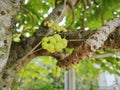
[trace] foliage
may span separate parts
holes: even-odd
[[[76,85],[77,83],[76,88],[76,90],[99,90],[98,81],[96,79],[92,79],[88,81],[83,80],[83,79],[80,78],[76,80]]]
[[[13,85],[14,90],[18,90],[19,87],[21,89],[19,90],[23,89],[21,90],[48,90],[49,87],[49,90],[53,90],[53,88],[56,89],[54,88],[58,88],[62,89],[64,87],[61,85],[63,78],[64,77],[58,77],[63,74],[62,73],[62,72],[53,71],[54,67],[56,67],[56,60],[54,58],[50,57],[49,57],[41,56],[43,57],[38,57],[31,61],[27,66],[22,69],[21,70],[18,74],[15,82],[14,87]],[[59,76],[56,76],[56,73],[59,73]],[[62,81],[58,83],[59,82],[56,80]],[[57,81],[57,85],[56,83]]]
[[[119,72],[120,68],[120,59],[115,57],[105,57],[107,58],[98,59],[97,58],[96,63],[100,65],[100,67],[104,70],[102,71],[107,71],[112,74],[115,74],[120,75],[120,70]]]
[[[52,65],[56,64],[55,63],[55,61],[52,57],[46,57],[40,58],[38,57],[36,58],[29,63],[25,68],[21,69],[20,73],[18,73],[18,76],[21,78],[25,78],[26,80],[24,81],[29,82],[33,79],[39,79],[43,81],[48,81],[46,78],[47,75],[51,72],[49,68],[52,68]],[[45,60],[42,58],[47,58]],[[48,64],[50,66],[47,66]],[[53,61],[51,60],[53,59]],[[45,64],[46,66],[44,66]]]
[[[81,62],[78,67],[78,68],[80,72],[77,72],[77,74],[85,80],[94,79],[99,75],[100,69],[95,67],[95,63],[91,60],[85,60],[81,61]]]
[[[109,49],[105,51],[101,50],[97,50],[96,53],[99,54],[103,55],[109,53],[113,53],[113,55],[108,57],[102,58],[94,59],[94,64],[95,62],[98,66],[99,64],[99,69],[100,67],[103,72],[106,71],[110,72],[108,73],[120,75],[119,68],[120,70],[120,54],[115,54],[115,52],[114,54],[115,50]]]
[[[73,28],[76,28],[74,29],[78,28],[83,29],[83,25],[82,27],[83,23],[84,23],[85,23],[85,27],[84,28],[86,27],[93,30],[96,29],[97,29],[104,23],[108,20],[115,17],[119,17],[120,10],[119,9],[120,1],[118,0],[114,1],[114,0],[89,0],[91,1],[91,5],[87,5],[84,10],[84,6],[83,4],[79,4],[77,8],[76,7],[75,18],[75,22],[73,26]],[[67,20],[66,24],[69,25],[70,25],[72,18],[72,17],[71,13],[67,15]],[[84,19],[85,17],[84,22],[83,21],[83,17]],[[97,3],[95,2],[97,1]]]
[[[120,4],[120,0],[90,0],[92,4],[91,6],[86,6],[86,9],[85,9],[83,4],[79,4],[75,10],[75,19],[74,24],[70,27],[73,29],[85,29],[86,31],[86,28],[92,30],[98,29],[100,26],[108,20],[115,17],[119,17],[120,15],[120,7],[119,9]],[[16,29],[13,36],[13,41],[18,42],[20,42],[20,39],[23,35],[26,39],[27,36],[27,38],[33,35],[37,30],[43,21],[53,8],[55,0],[28,0],[28,3],[24,3],[21,7],[21,9],[17,18]],[[62,84],[60,84],[56,81],[58,83],[54,83],[54,86],[52,81],[50,81],[52,77],[53,82],[54,81],[57,80],[56,78],[52,76],[52,67],[55,66],[55,59],[54,61],[52,57],[42,57],[40,58],[31,62],[24,68],[18,73],[18,77],[17,79],[21,81],[16,82],[16,86],[20,86],[22,88],[27,88],[24,90],[29,90],[33,88],[35,89],[36,88],[40,90],[50,90],[54,90],[52,89],[56,86],[55,85],[61,88],[62,86],[58,86]],[[90,82],[92,80],[90,79],[96,78],[101,71],[106,71],[106,70],[112,73],[120,75],[119,68],[120,70],[120,63],[119,58],[114,57],[110,56],[112,57],[101,58],[103,59],[82,60],[80,64],[75,66],[75,67],[77,70],[77,74],[79,78],[83,78],[86,81]],[[71,12],[66,15],[65,24],[66,29],[70,24],[72,21],[73,15],[72,17],[72,12]],[[52,27],[54,29],[55,33],[59,31],[58,28],[56,31],[55,27],[60,28],[62,27],[61,26],[55,25],[56,26]],[[99,54],[107,53],[109,52],[103,51],[98,51],[95,53]],[[65,50],[71,53],[68,46],[68,48]],[[48,25],[48,24],[49,23],[45,24],[51,28],[52,25]],[[63,78],[60,83],[64,84],[63,83]],[[96,66],[97,64],[99,67],[98,69]],[[66,31],[65,27],[64,30],[65,31]],[[64,49],[66,47],[65,45]],[[61,28],[60,30],[61,33]],[[62,45],[57,45],[60,46]],[[29,85],[31,86],[26,86]]]
[[[108,20],[114,17],[119,17],[120,10],[119,9],[120,2],[119,0],[113,1],[115,0],[97,0],[97,3],[96,0],[91,0],[91,6],[87,5],[85,9],[83,4],[79,4],[75,10],[75,16],[74,25],[73,23],[72,28],[78,29],[77,28],[81,29],[85,28],[86,30],[89,29],[93,29],[93,30],[98,28],[104,23]],[[21,36],[28,37],[32,36],[36,31],[41,23],[50,12],[54,6],[54,0],[36,0],[36,2],[35,2],[32,0],[28,0],[28,2],[23,4],[20,12],[19,13],[17,20],[16,28],[17,28],[15,33],[13,37],[13,40],[16,42],[20,42],[20,38]],[[66,20],[65,24],[67,28],[68,27],[72,21],[73,16],[72,15],[72,11],[70,14],[69,12],[67,16],[66,14]],[[83,23],[85,24],[83,27]]]

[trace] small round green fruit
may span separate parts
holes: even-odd
[[[48,47],[48,46],[47,42],[42,42],[42,47],[43,49],[47,49]]]
[[[44,21],[43,25],[46,26],[47,26],[48,21]]]
[[[54,47],[56,52],[62,52],[63,51],[63,47],[62,43],[59,43],[59,42],[55,44]]]
[[[61,70],[58,66],[54,66],[52,70],[52,75],[55,77],[60,77],[60,74]]]
[[[49,41],[48,37],[44,37],[42,40],[42,42],[48,42]]]
[[[55,44],[56,43],[56,39],[53,37],[49,37],[49,41],[51,44]]]
[[[48,44],[47,51],[52,52],[52,53],[55,52],[54,45],[50,44]]]
[[[53,25],[55,23],[53,22],[55,21],[51,20],[48,22],[51,23]]]
[[[53,29],[56,33],[57,31],[57,26],[55,25],[54,24]]]
[[[52,26],[52,24],[50,23],[48,23],[48,27],[51,28]]]
[[[61,36],[59,34],[55,34],[53,37],[55,38],[57,42],[60,41],[61,41]]]
[[[66,30],[64,27],[63,32],[67,32],[67,28]]]
[[[62,45],[63,43],[63,48],[66,48],[68,43],[66,39],[64,37],[61,41]]]

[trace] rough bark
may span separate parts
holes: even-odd
[[[21,65],[19,69],[25,65],[22,65],[25,59],[29,61],[31,61],[27,58],[29,58],[29,54],[22,62],[22,59],[20,59],[21,58],[31,51],[32,48],[36,46],[37,42],[38,44],[47,32],[48,34],[49,29],[41,26],[38,31],[34,34],[34,36],[30,38],[25,40],[23,37],[22,42],[18,43],[12,43],[12,47],[11,44],[11,39],[12,34],[10,30],[12,30],[12,25],[15,25],[15,23],[11,23],[12,20],[13,22],[15,18],[14,17],[17,13],[19,9],[20,4],[20,0],[1,0],[0,3],[1,4],[0,9],[2,10],[1,13],[4,16],[0,16],[1,22],[1,26],[0,24],[1,30],[0,36],[2,36],[3,40],[0,41],[0,47],[1,51],[0,53],[0,57],[5,58],[4,60],[2,59],[3,62],[0,62],[1,64],[1,73],[0,86],[0,90],[11,90],[12,83],[17,71],[15,68],[12,67],[17,66],[15,63],[18,59],[20,60]],[[49,16],[46,20],[57,20],[55,21],[60,22],[64,16],[70,9],[70,8],[67,4],[64,8],[63,5],[64,4],[59,4]],[[75,4],[77,0],[73,0],[75,1],[72,1],[72,4]],[[6,37],[7,33],[9,36]],[[61,15],[62,11],[63,13],[61,17]],[[10,50],[10,55],[9,52],[9,48]],[[8,49],[6,49],[3,48],[7,48]],[[4,57],[2,56],[3,54],[4,56]],[[11,50],[10,48],[11,45]],[[1,49],[5,49],[4,50],[3,50]],[[8,57],[9,54],[9,59]],[[3,22],[3,26],[2,24]],[[6,28],[5,26],[6,24]],[[7,62],[7,66],[6,64]],[[4,70],[3,68],[4,66]],[[7,22],[9,23],[6,23]]]
[[[3,90],[10,90],[11,84],[16,74],[22,67],[30,62],[32,58],[33,58],[39,55],[52,55],[56,57],[58,53],[50,53],[44,50],[39,50],[41,48],[40,44],[36,49],[31,52],[31,51],[41,40],[44,36],[45,35],[49,32],[49,28],[46,28],[42,26],[40,26],[39,30],[33,35],[35,36],[25,39],[23,38],[21,42],[20,43],[16,43],[12,42],[9,59],[8,59],[9,49],[10,48],[11,40],[12,39],[8,40],[10,39],[4,35],[3,31],[11,30],[12,26],[11,28],[12,23],[11,22],[15,20],[11,20],[13,17],[17,12],[16,8],[19,9],[19,0],[16,0],[16,3],[12,3],[12,1],[6,0],[7,1],[1,0],[0,3],[4,3],[7,7],[8,2],[10,2],[11,3],[9,7],[9,12],[10,12],[14,12],[8,15],[10,15],[9,19],[5,19],[5,21],[8,20],[8,21],[10,20],[10,26],[6,28],[0,25],[3,29],[1,29],[2,31],[2,33],[0,33],[0,37],[2,34],[4,38],[5,36],[7,39],[6,38],[8,44],[6,44],[5,43],[4,39],[0,41],[0,49],[5,47],[5,45],[7,45],[5,51],[6,55],[3,55],[6,57],[4,61],[5,61],[5,64],[1,64],[3,65],[2,67],[7,63],[7,64],[3,71],[2,71],[0,84],[2,89]],[[105,25],[98,31],[87,31],[83,33],[82,33],[78,31],[73,32],[63,33],[62,34],[63,37],[68,37],[66,38],[70,40],[73,39],[82,39],[82,43],[79,41],[69,41],[69,47],[73,47],[77,48],[73,53],[73,54],[63,59],[58,59],[58,65],[62,67],[65,67],[70,66],[74,63],[78,63],[79,61],[80,60],[84,58],[90,54],[94,52],[100,47],[103,45],[104,41],[108,38],[108,35],[116,29],[120,24],[120,18],[117,18],[112,21],[110,21]],[[56,6],[56,7],[46,20],[53,20],[59,22],[63,19],[64,15],[70,11],[70,9],[69,5],[66,5],[63,10],[63,4],[60,4]],[[111,39],[105,42],[105,46],[108,47],[119,48],[120,47],[119,43],[120,39],[116,40],[117,37],[114,35],[118,35],[119,36],[120,34],[112,33],[110,37]],[[112,46],[114,45],[109,45],[109,47],[107,42],[111,43],[111,40],[112,39],[113,41],[117,42],[116,47]],[[74,6],[78,0],[71,0],[71,2]],[[5,53],[1,50],[0,55],[2,55],[1,53]],[[63,11],[63,13],[62,17],[61,14]],[[13,10],[13,7],[17,7],[15,8]],[[9,33],[10,36],[9,37],[12,35]],[[91,36],[90,38],[87,36]],[[0,18],[0,19],[4,20],[1,18]],[[35,51],[38,50],[40,51],[36,51],[38,52]],[[2,8],[1,6],[0,8]],[[5,9],[7,9],[6,7]],[[12,11],[11,10],[12,7]],[[1,13],[3,13],[2,11]],[[6,13],[5,15],[7,15]],[[72,42],[72,44],[70,43]],[[7,62],[7,58],[8,60]],[[2,22],[3,24],[3,21]],[[91,43],[92,42],[94,43]]]
[[[21,66],[18,68],[24,67],[22,66],[26,64],[23,64],[23,62],[27,62],[27,63],[31,60],[26,59],[30,57],[28,56],[32,57],[30,55],[32,54],[30,53],[33,48],[38,44],[45,35],[49,32],[49,28],[47,28],[42,25],[41,25],[39,29],[40,30],[37,30],[35,34],[33,34],[35,35],[31,37],[26,39],[24,38],[21,39],[23,40],[19,43],[15,43],[13,42],[11,47],[9,61],[7,64],[8,67],[13,67],[16,65],[17,66],[18,64],[16,63],[20,63],[22,64],[18,66]],[[66,14],[71,10],[69,5],[64,6],[63,3],[58,5],[57,5],[53,11],[45,20],[52,20],[56,21],[56,23],[61,21],[65,15]],[[79,0],[72,0],[71,2],[73,5],[77,3],[76,2]],[[32,52],[33,53],[35,50]],[[61,14],[62,12],[62,16]],[[13,65],[14,63],[14,66]]]
[[[44,36],[49,30],[49,29],[42,26],[41,26],[39,30],[36,32],[34,36],[29,38],[26,40],[23,39],[23,41],[19,43],[13,43],[12,46],[9,60],[8,65],[8,66],[12,67],[10,66],[13,65],[13,63],[15,63],[14,66],[12,66],[16,71],[20,71],[18,70],[22,68],[20,67],[24,67],[22,66],[25,65],[30,61],[30,58],[28,57],[32,57],[34,56],[34,57],[38,55],[44,55],[42,54],[46,55],[46,53],[42,52],[45,50],[40,51],[40,53],[37,52],[35,55],[30,56],[32,54],[25,55],[30,52],[31,49],[35,47],[37,43],[39,43]],[[63,33],[63,37],[65,36],[65,37],[70,38],[68,39],[72,39],[69,37],[75,38],[77,34],[78,38],[75,39],[77,39],[82,37],[82,39],[87,39],[88,37],[89,36],[93,33],[96,33],[92,31],[92,32],[91,34],[91,30],[90,33],[88,30],[85,34],[84,32],[83,34],[78,31],[74,32],[69,32],[66,37],[65,34],[66,36],[66,34]],[[52,20],[50,19],[54,20],[61,21],[61,19],[59,18],[60,14],[61,11],[62,13],[63,8],[61,8],[63,4],[59,4],[61,5],[58,5],[48,17],[47,20]],[[76,42],[78,43],[74,42],[74,44],[72,41],[72,45],[71,43],[67,46],[71,45],[70,46],[75,47],[75,45],[78,46],[82,43],[80,42]],[[65,10],[64,8],[65,12],[64,14],[63,12],[63,15],[67,13],[66,11],[69,11],[70,10],[68,6],[67,5]],[[41,48],[40,45],[37,49]],[[36,51],[35,49],[32,53],[35,51]],[[107,25],[104,26],[108,27]],[[57,20],[58,18],[60,19],[58,20]],[[61,18],[63,18],[62,16]],[[18,53],[20,54],[17,54]],[[24,56],[26,57],[23,57]]]
[[[116,18],[116,19],[110,21],[101,27],[99,30],[91,31],[82,32],[82,33],[79,31],[70,32],[66,33],[61,33],[62,37],[66,37],[67,38],[69,42],[68,47],[76,48],[78,49],[75,49],[80,51],[77,52],[78,54],[76,58],[76,52],[75,54],[73,53],[72,55],[68,56],[68,54],[66,55],[61,54],[63,53],[50,53],[45,50],[39,48],[41,48],[41,46],[40,46],[30,55],[26,58],[26,60],[23,59],[16,62],[13,66],[13,68],[17,71],[19,71],[21,67],[25,65],[33,58],[37,56],[44,55],[48,56],[52,56],[58,59],[58,65],[62,67],[67,67],[66,65],[64,66],[65,63],[71,66],[71,65],[79,62],[79,60],[84,59],[86,57],[90,56],[90,54],[94,52],[101,47],[102,49],[113,48],[111,49],[116,49],[120,48],[119,41],[120,43],[120,39],[119,35],[120,37],[119,31],[120,33],[120,28],[117,28],[119,25],[120,18]],[[114,28],[110,28],[110,30],[108,30],[111,24]],[[88,47],[87,43],[89,42],[86,40],[89,40],[90,45]],[[69,58],[71,60],[68,60],[67,59],[67,62],[65,57]],[[95,40],[97,42],[90,43]],[[110,33],[105,33],[105,31],[109,32]],[[117,25],[115,28],[113,25]],[[91,45],[97,45],[95,46],[90,46]],[[82,54],[81,56],[79,53],[83,53]],[[113,31],[115,32],[111,33]],[[90,49],[95,49],[93,50]],[[111,32],[109,31],[111,30]],[[80,50],[79,49],[80,46]],[[72,61],[71,59],[72,57]],[[74,60],[75,58],[75,62]],[[114,24],[115,23],[117,24]],[[92,48],[89,48],[90,47]],[[95,47],[97,48],[94,48]]]
[[[3,76],[2,75],[2,70],[3,68],[6,64],[8,60],[10,48],[12,39],[12,31],[14,30],[15,20],[16,20],[15,17],[16,16],[18,11],[20,7],[20,0],[0,0],[0,74],[1,72],[0,77],[0,90],[10,90],[9,84],[11,84],[11,82],[12,78],[10,78],[6,81],[5,81]]]
[[[116,30],[116,28],[120,26],[120,18],[116,18],[112,20],[111,20],[104,25],[92,35],[86,40],[81,44],[83,45],[78,46],[72,54],[65,58],[61,60],[58,60],[58,66],[63,67],[69,67],[75,64],[79,63],[79,61],[87,57],[91,56],[92,52],[93,53],[98,49],[103,46],[104,43],[107,39],[111,32],[114,32],[112,31]]]
[[[35,54],[36,50],[37,50],[41,48],[40,46],[31,53],[29,53],[41,40],[46,34],[47,32],[48,34],[49,29],[42,26],[41,25],[39,29],[34,35],[34,36],[29,38],[25,40],[26,39],[21,40],[23,41],[19,43],[12,43],[11,51],[10,53],[9,62],[7,64],[8,67],[10,67],[14,68],[14,70],[18,71],[25,65],[31,61],[31,59],[39,55],[52,55],[56,57],[56,55],[54,54],[49,53],[44,50],[40,50],[36,53]],[[64,16],[70,9],[70,8],[67,4],[67,7],[66,5],[64,10],[63,8],[63,4],[58,4],[60,5],[57,5],[55,9],[53,11],[46,19],[47,20],[52,20],[60,22]],[[76,31],[74,32],[62,33],[62,36],[67,38],[68,39],[83,39],[82,41],[85,41],[83,40],[89,38],[87,37],[94,33],[96,32],[94,31],[88,31],[84,33],[78,32],[80,31]],[[81,44],[81,40],[80,42],[76,41],[71,43],[71,41],[70,41],[68,46],[70,47],[74,47],[75,48],[77,47]],[[78,1],[76,0],[72,1],[72,3],[74,4]],[[63,12],[63,16],[61,17],[59,17],[61,13],[62,12]],[[107,43],[106,44],[107,46]]]

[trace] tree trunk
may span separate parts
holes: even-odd
[[[10,49],[12,40],[12,31],[13,33],[16,18],[15,17],[17,14],[19,10],[20,6],[20,0],[0,0],[0,90],[11,90],[11,83],[13,80],[12,76],[10,74],[10,76],[6,78],[7,74],[3,73],[4,72],[3,68],[4,68],[8,60],[9,54]],[[14,73],[10,72],[8,72],[12,74]]]
[[[42,38],[40,38],[41,36],[41,31],[44,36],[44,32],[43,31],[39,29],[32,38],[30,38],[24,42],[19,43],[21,44],[12,43],[12,48],[11,45],[12,37],[12,32],[14,28],[15,23],[14,21],[18,11],[19,11],[20,7],[20,0],[0,0],[1,7],[0,5],[0,7],[2,16],[0,16],[0,25],[1,29],[0,31],[3,33],[0,33],[0,36],[2,36],[3,40],[0,41],[0,59],[1,66],[0,67],[1,72],[0,79],[0,90],[11,90],[12,83],[15,76],[18,70],[19,70],[30,61],[28,57],[27,59],[27,63],[26,63],[25,58],[23,61],[19,61],[19,59],[25,56]],[[53,13],[48,16],[47,20],[51,19],[49,17],[53,17],[52,19],[56,19],[60,16],[58,14],[60,11],[61,13],[63,9],[62,4],[60,5],[58,5],[57,9],[55,9]],[[58,22],[61,21],[65,14],[66,13],[63,13],[63,16],[57,20]],[[66,11],[67,10],[68,12],[68,8],[70,11],[70,6],[69,8],[68,4],[64,12]],[[32,41],[32,45],[25,42],[29,42],[29,39],[31,43]],[[71,3],[75,4],[77,0],[75,0]],[[16,62],[16,61],[20,62],[19,67],[18,64]],[[54,12],[55,14],[56,12],[55,16],[52,16]],[[46,33],[49,30],[45,30]],[[9,55],[9,51],[11,51],[10,54],[11,55]],[[8,57],[8,55],[9,56],[9,60]],[[26,46],[26,51],[25,49]],[[22,63],[24,63],[25,61],[25,64]],[[2,55],[3,57],[1,57]],[[7,62],[7,66],[6,64]],[[11,46],[11,49],[10,48]],[[4,53],[4,56],[3,55]]]
[[[12,83],[16,75],[16,74],[10,71],[9,74],[4,73],[3,76],[2,78],[1,76],[0,83],[0,90],[12,90]]]
[[[40,47],[38,44],[44,36],[49,30],[50,29],[44,30],[47,28],[44,28],[41,26],[34,35],[34,36],[19,43],[12,43],[12,48],[11,45],[12,37],[12,32],[14,29],[15,22],[16,18],[15,17],[17,14],[20,8],[20,0],[0,0],[0,90],[11,90],[12,83],[14,78],[15,78],[16,73],[24,66],[29,63],[31,59],[39,55],[47,55],[41,51],[34,53],[28,53],[35,50],[32,49],[37,45]],[[64,67],[69,66],[68,64],[73,65],[71,64],[77,63],[76,59],[82,59],[86,57],[92,52],[92,53],[102,46],[102,45],[107,38],[110,33],[114,31],[120,24],[120,18],[116,19],[113,19],[115,20],[111,21],[102,27],[101,30],[98,31],[83,43],[87,45],[88,46],[81,46],[78,44],[77,43],[78,47],[73,54],[68,57],[64,58],[66,60],[59,60],[58,63],[59,66]],[[70,6],[68,5],[67,4],[64,10],[63,7],[65,6],[61,5],[57,5],[53,11],[48,17],[46,20],[52,20],[60,22],[63,18],[65,14],[69,11],[70,11]],[[79,0],[71,0],[71,4],[76,5],[77,1],[81,1]],[[59,16],[61,16],[60,13],[62,13],[63,9],[64,11],[62,17]],[[95,45],[92,43],[90,43],[91,41],[96,43],[96,45]],[[100,39],[100,36],[102,36],[105,38]],[[115,40],[119,40],[118,43],[119,45],[120,38]],[[77,39],[81,39],[79,36]],[[10,52],[11,50],[10,55],[9,54],[9,50]],[[69,36],[71,37],[71,33]],[[98,45],[100,42],[100,46]],[[9,59],[7,57],[10,56]],[[76,44],[75,42],[74,46]],[[35,48],[38,49],[38,48],[39,47]],[[69,33],[68,31],[67,33]],[[79,34],[78,32],[77,34]],[[79,43],[81,43],[80,41]],[[7,62],[7,66],[6,64]],[[60,20],[57,20],[58,19]],[[114,23],[116,24],[113,24]],[[72,33],[73,35],[73,32]],[[97,45],[99,46],[96,46]],[[120,48],[120,45],[119,46]],[[11,49],[10,48],[11,46]],[[83,53],[80,53],[81,52]]]

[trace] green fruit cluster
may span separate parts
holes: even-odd
[[[61,70],[58,66],[54,66],[52,69],[52,75],[55,77],[60,77],[60,74]]]
[[[67,28],[66,30],[63,26],[61,26],[54,24],[52,28],[54,31],[55,32],[67,32]]]
[[[52,29],[53,29],[54,32],[67,32],[67,28],[66,30],[63,26],[59,26],[58,24],[54,24],[56,23],[52,20],[48,21],[46,21],[43,23],[45,27],[46,26]]]
[[[51,20],[49,21],[45,21],[43,24],[43,25],[48,27],[51,28],[53,26],[54,22],[55,21]]]
[[[62,52],[64,48],[68,47],[67,46],[67,42],[68,43],[66,39],[64,38],[60,38],[62,37],[58,34],[55,34],[55,35],[47,37],[44,37],[42,40],[42,48],[47,50],[48,51],[53,53],[54,52]]]

